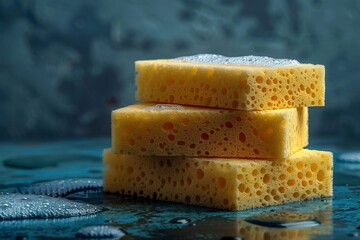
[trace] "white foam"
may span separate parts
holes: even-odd
[[[212,54],[198,54],[198,55],[178,57],[179,58],[172,59],[172,61],[191,62],[197,63],[212,64],[238,65],[258,66],[267,67],[272,67],[291,66],[300,65],[301,63],[296,60],[288,59],[277,59],[265,56],[254,56],[252,55],[248,56],[232,57],[228,57],[220,55]]]
[[[143,109],[148,110],[180,110],[184,109],[184,107],[179,105],[167,104],[158,104],[151,106],[143,108]]]

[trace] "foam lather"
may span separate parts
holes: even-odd
[[[145,102],[171,103],[242,110],[265,110],[314,106],[323,106],[325,102],[325,69],[323,65],[301,64],[297,60],[285,59],[277,59],[259,56],[231,57],[226,57],[219,55],[202,54],[172,59],[136,61],[135,66],[137,74],[136,78],[137,88],[136,96],[138,100]]]
[[[172,60],[173,61],[192,62],[196,63],[215,64],[220,64],[227,65],[225,64],[236,65],[258,66],[263,67],[273,67],[292,66],[301,65],[297,60],[287,59],[277,59],[264,56],[257,56],[249,55],[251,56],[232,57],[228,57],[220,55],[212,54],[198,54],[198,55],[179,57]]]
[[[105,165],[104,180],[104,190],[108,192],[130,195],[216,208],[232,210],[246,209],[324,197],[332,196],[332,179],[333,175],[332,168],[332,154],[328,152],[303,149],[288,158],[270,161],[266,160],[243,159],[235,158],[209,158],[140,156],[115,154],[109,149],[104,152],[103,160]]]
[[[126,154],[168,156],[194,156],[227,157],[274,158],[286,158],[308,144],[308,108],[298,108],[262,111],[240,111],[173,105],[145,103],[141,103],[122,108],[112,112],[112,148],[114,152]]]

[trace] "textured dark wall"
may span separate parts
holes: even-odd
[[[134,102],[134,59],[164,58],[201,53],[215,53],[229,56],[248,55],[266,55],[274,57],[291,58],[304,62],[325,64],[327,69],[327,99],[325,108],[313,108],[310,113],[311,136],[327,136],[357,140],[360,136],[360,100],[359,96],[360,78],[360,1],[354,0],[271,0],[252,1],[218,0],[201,1],[195,0],[169,1],[165,0],[105,0],[27,0],[0,0],[0,139],[51,138],[99,136],[110,135],[110,110]]]

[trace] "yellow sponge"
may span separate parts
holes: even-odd
[[[176,105],[156,105],[147,103],[129,106],[112,112],[112,150],[118,153],[139,155],[178,156],[242,157],[261,158],[286,158],[308,144],[308,108],[298,108],[262,111],[240,111],[193,107]]]
[[[302,200],[332,196],[332,154],[327,152],[304,149],[285,159],[271,161],[263,160],[215,158],[173,157],[140,156],[113,154],[110,149],[104,151],[104,163],[105,167],[104,178],[104,190],[108,192],[139,196],[150,198],[224,209],[237,210],[273,205]]]
[[[172,103],[244,110],[264,110],[314,106],[323,106],[325,98],[325,70],[323,65],[301,64],[296,61],[281,61],[274,59],[270,61],[266,58],[256,62],[256,56],[249,59],[235,60],[216,55],[201,55],[169,60],[159,60],[137,61],[135,66],[137,74],[136,80],[137,84],[137,99],[144,102],[151,102]]]

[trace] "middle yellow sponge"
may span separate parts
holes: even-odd
[[[200,156],[223,157],[270,158],[286,158],[308,144],[308,109],[304,107],[299,108],[259,111],[239,111],[165,104],[140,103],[116,110],[112,112],[112,150],[118,153],[138,155],[177,156]]]

